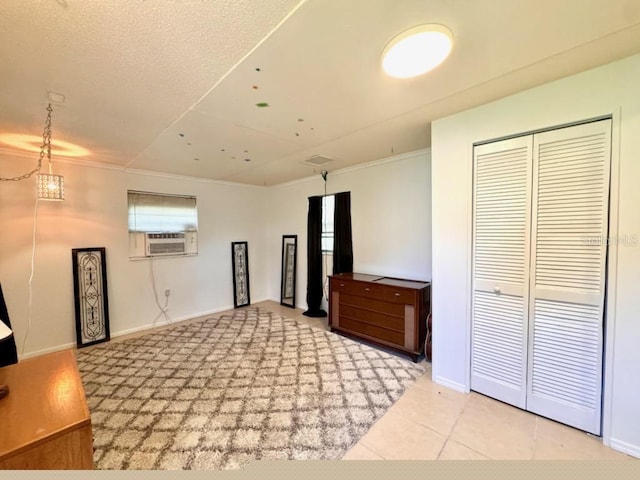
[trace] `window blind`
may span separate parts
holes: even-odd
[[[322,198],[322,234],[321,238],[322,246],[322,251],[325,253],[333,253],[334,245],[334,220],[335,200],[334,195],[327,195]]]
[[[174,232],[197,231],[197,220],[196,197],[192,196],[187,196],[128,191],[128,227],[130,232]]]

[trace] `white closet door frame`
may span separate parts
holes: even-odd
[[[532,200],[530,285],[527,390],[527,410],[599,435],[601,422],[602,377],[604,314],[611,150],[611,119],[534,134],[533,196]]]
[[[527,136],[480,145],[474,148],[474,179],[472,288],[471,389],[524,409],[526,397],[529,279],[532,164],[532,137]]]

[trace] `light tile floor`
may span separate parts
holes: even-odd
[[[604,446],[601,439],[567,426],[510,406],[474,392],[466,394],[442,386],[432,382],[430,365],[427,361],[427,370],[368,432],[363,438],[344,455],[343,460],[468,460],[490,459],[499,460],[527,460],[534,459],[557,460],[584,460],[607,459],[633,460],[633,458]],[[307,324],[315,328],[328,329],[327,319],[317,319],[305,317],[300,309],[287,308],[271,300],[251,305]],[[116,339],[119,340],[148,333],[148,330]],[[232,312],[221,313],[200,318],[209,318]],[[157,329],[172,328],[170,324]]]
[[[466,394],[442,386],[432,382],[430,365],[427,361],[427,370],[368,432],[362,439],[345,454],[343,460],[476,460],[483,459],[506,460],[524,460],[535,459],[558,460],[632,459],[633,458],[604,446],[600,438],[505,404],[474,392]],[[305,323],[317,328],[328,329],[327,319],[313,319],[303,316],[301,310],[284,307],[274,302],[261,302],[256,306]]]

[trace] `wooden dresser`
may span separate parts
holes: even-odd
[[[0,469],[39,469],[93,469],[93,444],[90,417],[83,386],[78,371],[73,351],[68,350],[26,360],[0,369],[0,383],[9,385],[9,395],[0,400]]]
[[[360,338],[387,347],[407,353],[416,361],[419,355],[423,352],[426,333],[426,321],[430,308],[430,283],[355,273],[343,273],[330,276],[329,325],[332,331],[336,331]]]

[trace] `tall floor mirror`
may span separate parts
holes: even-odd
[[[283,235],[282,243],[281,282],[281,304],[295,309],[296,285],[296,270],[297,248],[297,235]]]

